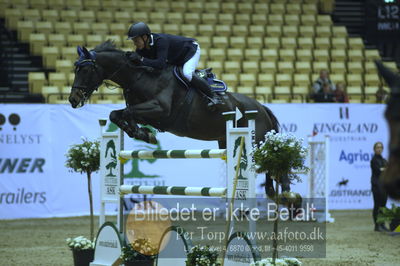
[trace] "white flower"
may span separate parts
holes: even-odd
[[[295,258],[277,258],[275,262],[276,263],[275,265],[287,266],[290,265],[300,265],[302,264],[300,261]],[[272,258],[265,258],[267,259],[263,259],[260,261],[253,263],[249,264],[252,266],[266,266],[273,265],[272,262],[273,261]]]
[[[80,236],[73,238],[74,239],[68,238],[66,239],[67,245],[72,249],[76,249],[81,250],[86,249],[90,249],[94,248],[95,242],[94,240],[93,242],[86,238],[82,236]]]

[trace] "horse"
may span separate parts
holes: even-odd
[[[138,124],[149,125],[159,130],[169,132],[178,136],[182,136],[200,140],[217,141],[220,149],[226,148],[226,136],[225,119],[221,112],[234,111],[238,108],[242,113],[248,110],[257,110],[255,121],[256,125],[255,139],[257,144],[264,140],[266,132],[273,130],[279,132],[279,124],[278,120],[271,110],[254,99],[240,93],[226,92],[221,95],[226,105],[216,110],[210,110],[207,106],[207,101],[200,91],[189,88],[177,79],[173,73],[174,66],[169,66],[164,69],[156,69],[143,66],[128,59],[129,53],[135,52],[125,52],[116,48],[114,43],[108,40],[89,51],[84,47],[78,47],[79,58],[75,63],[75,76],[69,98],[72,107],[76,108],[84,105],[94,91],[104,82],[111,80],[122,88],[127,107],[119,110],[113,110],[110,114],[110,120],[125,132],[130,137],[150,143],[156,143],[157,141],[153,133],[145,126],[139,128]],[[266,174],[266,192],[271,195],[274,189],[271,181]],[[282,181],[282,189],[286,191],[290,190],[289,181]],[[244,117],[238,120],[238,126],[246,126],[248,121]]]
[[[390,132],[389,149],[389,155],[388,164],[385,170],[382,174],[382,181],[386,191],[391,198],[399,200],[400,198],[400,75],[390,70],[379,61],[375,61],[376,66],[379,74],[385,81],[390,88],[390,96],[387,102],[387,106],[385,112],[385,117],[388,123]]]

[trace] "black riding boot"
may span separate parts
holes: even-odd
[[[224,103],[220,98],[212,89],[207,82],[207,81],[200,77],[196,75],[193,75],[192,79],[191,84],[194,88],[198,89],[204,93],[208,98],[209,100],[208,106],[211,110],[212,109],[216,107],[220,107],[225,104]]]

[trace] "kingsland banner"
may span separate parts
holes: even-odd
[[[79,109],[73,109],[68,105],[38,105],[0,104],[0,219],[59,217],[85,215],[89,215],[89,206],[86,175],[70,172],[65,166],[66,154],[70,145],[82,143],[82,137],[91,140],[98,139],[100,135],[99,118],[107,118],[111,110],[124,108],[122,105],[87,105]],[[372,209],[372,194],[370,188],[370,161],[373,155],[373,144],[377,141],[382,141],[386,145],[388,141],[388,128],[383,115],[386,106],[365,104],[268,104],[280,122],[283,132],[291,133],[306,140],[310,134],[320,138],[329,134],[331,141],[329,158],[330,168],[329,199],[330,209]],[[151,160],[131,160],[125,163],[125,183],[143,185],[208,186],[225,186],[225,162],[219,159],[177,159],[171,160],[153,159]],[[216,141],[199,141],[162,132],[157,134],[159,144],[153,145],[125,137],[125,149],[202,149],[219,148]],[[95,212],[99,211],[99,174],[94,172],[92,180]],[[307,196],[307,178],[302,175],[303,183],[292,184],[292,190]],[[257,193],[262,194],[264,190],[260,185],[264,180],[263,174],[258,176]],[[126,204],[133,204],[140,195],[131,195]],[[115,130],[115,125],[109,124],[105,127],[110,131]],[[109,213],[115,212],[115,206],[109,206]],[[386,148],[383,156],[387,158]]]

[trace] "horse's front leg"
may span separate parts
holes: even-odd
[[[137,139],[142,140],[148,143],[154,144],[158,143],[153,133],[147,128],[140,128],[136,122],[133,116],[134,115],[128,115],[130,114],[128,109],[126,108],[127,109],[116,110],[111,112],[110,115],[110,120],[114,123],[125,132],[127,133],[129,137]]]
[[[136,124],[132,124],[133,120],[130,122],[129,122],[125,119],[123,114],[125,109],[120,109],[122,110],[115,110],[110,113],[109,117],[111,122],[112,122],[125,132],[126,132],[129,137],[134,138],[138,127]]]

